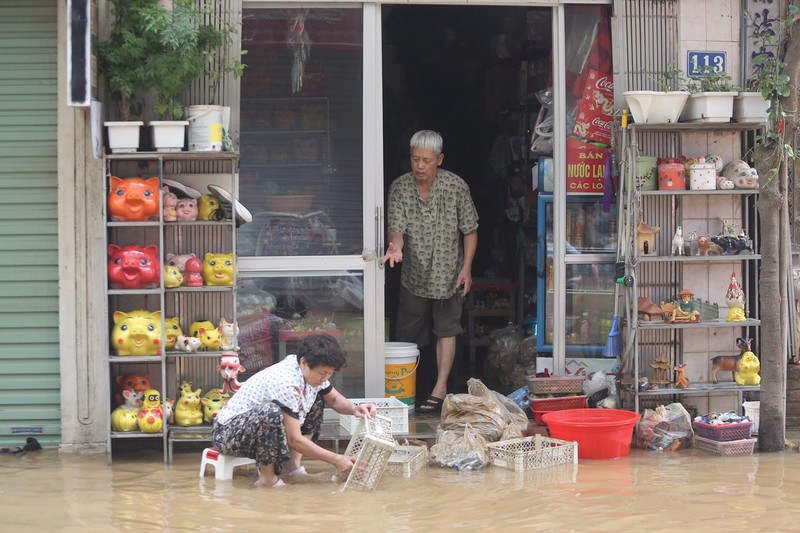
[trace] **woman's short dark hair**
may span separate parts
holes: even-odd
[[[310,368],[314,368],[323,365],[338,370],[344,367],[346,363],[346,356],[345,352],[337,340],[332,336],[328,334],[315,334],[305,337],[299,346],[297,353],[299,357],[303,357]]]

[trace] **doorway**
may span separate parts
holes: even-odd
[[[485,291],[473,290],[473,300],[466,304],[463,316],[463,334],[458,338],[456,360],[447,391],[464,392],[469,377],[475,377],[498,389],[509,389],[499,368],[492,368],[486,357],[492,333],[505,328],[510,320],[520,326],[536,313],[535,239],[536,233],[536,187],[532,178],[536,165],[535,154],[530,151],[531,134],[542,104],[537,94],[551,84],[552,9],[546,7],[382,5],[384,188],[386,194],[393,179],[410,170],[408,140],[417,129],[433,129],[443,134],[445,159],[442,167],[462,177],[468,184],[480,218],[478,249],[472,271],[474,282],[490,288]],[[390,340],[394,340],[400,268],[386,270],[385,298]],[[417,381],[418,397],[425,398],[435,382],[435,354],[430,347],[422,351]],[[498,307],[495,312],[476,318],[469,313],[476,307]]]

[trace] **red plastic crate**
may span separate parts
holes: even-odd
[[[695,437],[694,442],[694,447],[710,453],[714,453],[723,456],[739,456],[752,455],[754,450],[755,445],[758,439],[745,439],[729,441],[718,441],[701,437]]]
[[[534,415],[537,424],[544,425],[542,418],[543,414],[547,412],[557,411],[571,409],[586,408],[587,395],[574,396],[551,398],[537,398],[529,397],[530,408]]]
[[[748,439],[750,436],[752,421],[744,422],[720,424],[709,424],[693,420],[692,425],[697,436],[718,441],[731,441],[735,440]]]

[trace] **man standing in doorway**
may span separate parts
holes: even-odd
[[[437,379],[429,398],[417,407],[418,412],[439,413],[447,391],[447,383],[455,356],[456,338],[461,332],[462,301],[472,286],[471,269],[477,246],[478,216],[467,185],[459,176],[440,168],[443,161],[443,139],[439,133],[429,130],[415,132],[410,141],[412,171],[397,178],[390,186],[388,198],[388,247],[382,261],[392,266],[403,261],[396,330],[397,341],[412,342],[423,348],[429,344],[431,330],[437,338],[436,347]]]

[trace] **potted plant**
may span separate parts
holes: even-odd
[[[692,80],[688,85],[690,93],[691,93],[679,119],[684,122],[730,122],[733,114],[733,101],[738,92],[738,88],[733,85],[731,77],[727,73],[717,71],[711,66],[706,66],[701,76]]]
[[[118,121],[107,121],[110,150],[115,153],[137,151],[139,146],[140,128],[144,123],[140,121],[130,121],[131,116],[138,116],[142,113],[144,95],[150,89],[150,79],[145,65],[150,53],[149,37],[144,30],[146,26],[149,12],[154,4],[153,0],[111,0],[113,22],[108,39],[99,42],[97,50],[99,70],[105,75],[110,95],[117,102]]]
[[[152,33],[153,43],[153,52],[148,61],[147,67],[151,76],[156,99],[154,111],[161,119],[149,122],[152,131],[154,148],[158,151],[181,151],[185,143],[186,128],[189,124],[189,120],[183,120],[184,108],[179,98],[184,91],[188,89],[193,81],[202,77],[206,67],[206,51],[209,46],[213,46],[221,40],[221,31],[215,28],[212,21],[206,21],[206,14],[210,13],[209,8],[197,6],[193,0],[173,0],[172,5],[168,7],[161,6],[152,19],[152,23],[148,30]]]
[[[768,119],[771,100],[788,94],[789,77],[782,72],[785,65],[777,56],[775,52],[774,32],[770,26],[758,23],[757,18],[753,17],[747,24],[751,31],[750,38],[755,50],[751,63],[752,74],[746,83],[746,90],[740,92],[734,99],[733,119],[737,122],[764,122]]]
[[[638,91],[627,91],[623,93],[635,123],[643,123],[660,124],[677,122],[683,108],[690,94],[685,88],[685,79],[680,69],[672,63],[668,69],[656,79],[660,89],[659,91],[646,90]]]

